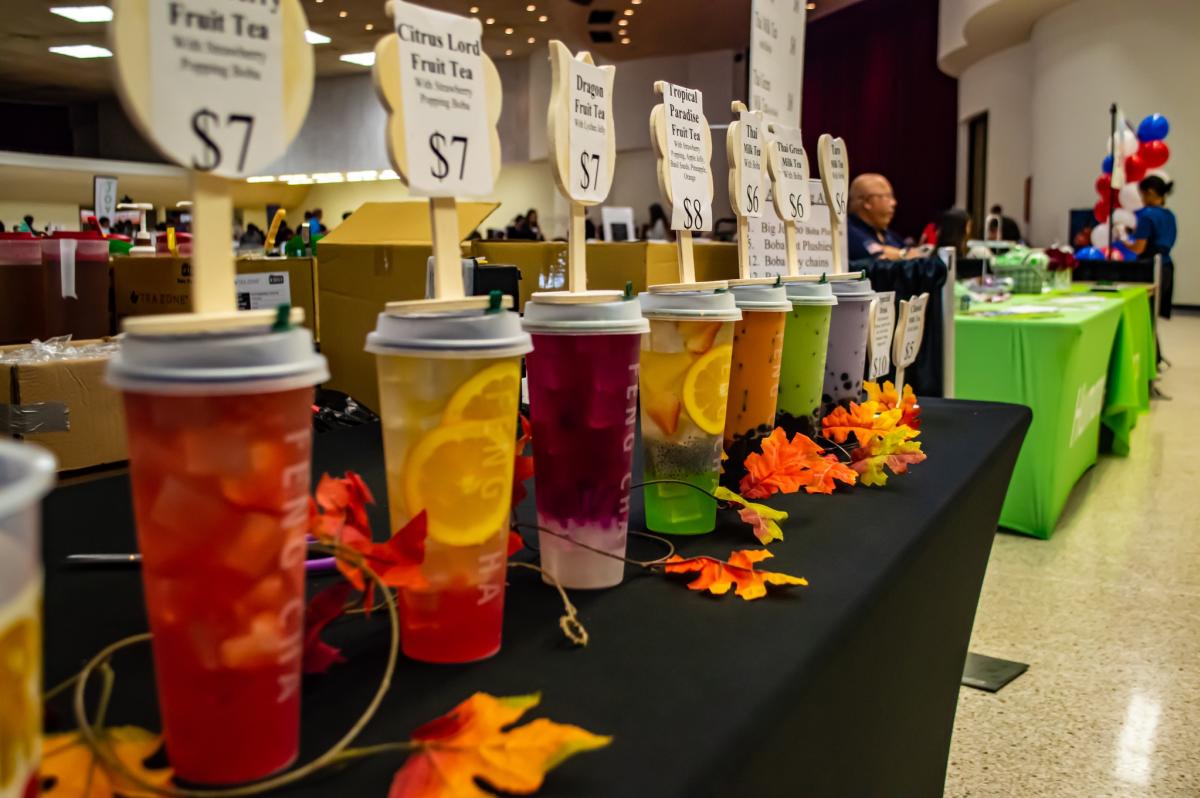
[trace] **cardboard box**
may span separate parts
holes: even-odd
[[[364,351],[366,336],[375,326],[377,316],[388,302],[424,298],[428,260],[432,252],[428,202],[367,202],[323,238],[318,248],[319,298],[322,320],[321,350],[328,360],[332,378],[324,386],[349,394],[371,409],[379,409],[378,392],[374,356]],[[458,202],[460,240],[464,239],[498,207],[498,203]]]
[[[123,410],[120,394],[103,381],[109,358],[101,356],[30,363],[0,364],[0,435],[43,445],[56,454],[60,472],[125,461],[127,457]],[[23,346],[0,346],[0,355]],[[79,340],[78,345],[97,342]]]
[[[706,242],[693,244],[693,254],[696,280],[700,282],[736,279],[739,275],[737,244],[729,242]],[[647,247],[646,265],[647,279],[649,285],[679,282],[678,259],[676,243],[660,242],[648,242]]]
[[[192,311],[190,259],[183,257],[159,256],[123,256],[113,258],[112,265],[116,317],[118,322],[127,317]],[[286,301],[304,310],[306,327],[313,330],[315,340],[320,340],[320,319],[315,258],[239,258],[236,263],[239,306],[243,309],[273,307]]]
[[[492,241],[478,240],[472,242],[472,255],[484,258],[491,264],[517,266],[521,272],[521,308],[533,292],[565,290],[567,286],[567,246],[565,242]],[[635,293],[645,291],[647,284],[647,242],[595,242],[587,244],[588,288],[594,290],[623,290],[627,282],[632,282]]]

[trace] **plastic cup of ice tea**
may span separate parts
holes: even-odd
[[[671,286],[656,286],[640,295],[643,313],[650,323],[650,333],[642,339],[640,382],[644,479],[648,484],[644,491],[646,522],[650,531],[686,535],[709,533],[716,527],[716,503],[708,494],[717,488],[725,426],[735,322],[743,317],[722,281],[715,290],[679,290]]]
[[[593,589],[615,586],[623,579],[628,523],[632,460],[636,432],[639,356],[642,337],[649,329],[636,296],[626,299],[617,291],[534,293],[525,307],[524,329],[532,335],[533,349],[527,358],[539,532],[539,547],[542,567],[566,588]],[[580,543],[611,556],[581,547]]]
[[[724,449],[731,459],[727,463],[740,463],[774,427],[776,415],[786,317],[791,308],[784,287],[775,285],[776,280],[767,278],[748,278],[730,281],[730,289],[742,314],[741,320],[735,323],[728,397],[723,440]],[[736,476],[739,469],[726,468],[726,478]]]
[[[532,346],[516,314],[501,307],[438,312],[423,302],[390,303],[367,338],[366,350],[376,355],[390,518],[393,529],[399,529],[424,512],[427,529],[422,586],[400,590],[401,638],[403,651],[409,658],[432,663],[463,663],[491,657],[500,649],[520,386],[520,361]]]
[[[329,377],[325,359],[314,352],[311,334],[301,327],[272,330],[273,311],[238,314],[231,330],[209,332],[168,323],[177,317],[148,317],[126,320],[124,341],[109,366],[108,381],[123,392],[137,534],[164,734],[171,764],[180,778],[203,784],[229,784],[259,779],[288,767],[298,755],[306,547],[314,385]]]
[[[32,444],[0,441],[0,698],[0,796],[38,795],[39,791],[38,764],[41,756],[42,710],[42,579],[40,533],[40,501],[54,483],[55,459],[49,452]]]
[[[777,424],[791,436],[798,432],[811,437],[816,434],[821,411],[825,364],[830,332],[830,321],[838,301],[829,282],[810,279],[784,278],[791,309],[787,316],[780,380]]]
[[[835,277],[832,288],[838,302],[832,313],[822,395],[822,414],[827,413],[837,406],[860,401],[862,394],[862,385],[866,366],[867,346],[870,325],[869,314],[871,303],[876,296],[868,279],[839,280]]]

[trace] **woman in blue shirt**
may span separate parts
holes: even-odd
[[[1174,265],[1170,254],[1176,240],[1177,230],[1175,214],[1165,207],[1166,199],[1173,189],[1173,183],[1168,183],[1161,176],[1154,175],[1145,178],[1138,185],[1145,206],[1136,212],[1137,224],[1129,247],[1142,258],[1151,259],[1158,255],[1162,255],[1162,295],[1160,303],[1160,317],[1171,318],[1173,290]]]

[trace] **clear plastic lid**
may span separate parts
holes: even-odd
[[[808,281],[785,282],[787,297],[793,305],[822,306],[829,306],[836,305],[838,301],[834,294],[831,283],[823,281],[818,282]]]
[[[869,280],[864,278],[838,281],[833,283],[833,292],[841,301],[868,301],[874,298],[875,293]]]
[[[726,289],[669,292],[660,290],[639,294],[643,315],[649,319],[701,319],[717,321],[736,321],[741,319],[741,312],[738,308],[733,294]]]
[[[276,392],[314,385],[329,379],[327,360],[315,351],[311,332],[302,326],[276,332],[268,325],[208,332],[155,333],[125,332],[119,349],[108,365],[107,382],[124,391],[180,395],[221,395]]]
[[[760,284],[731,285],[730,290],[735,299],[736,306],[744,311],[781,311],[785,312],[791,310],[791,305],[788,301],[787,290],[784,286],[772,283],[764,285]]]
[[[55,458],[48,450],[34,444],[0,440],[0,520],[4,520],[35,505],[53,487],[56,463]]]
[[[642,314],[641,304],[637,297],[624,298],[619,291],[603,292],[606,296],[598,296],[601,292],[590,292],[589,301],[570,301],[564,292],[552,292],[534,293],[526,304],[522,324],[525,331],[533,333],[588,334],[641,334],[649,331],[649,325]]]
[[[515,312],[498,308],[494,310],[476,308],[450,311],[422,310],[399,312],[386,311],[378,315],[376,329],[367,336],[365,350],[378,355],[403,355],[440,358],[504,357],[522,355],[532,350],[530,335],[522,330],[520,318]]]

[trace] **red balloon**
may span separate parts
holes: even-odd
[[[1161,167],[1166,164],[1170,156],[1169,148],[1165,141],[1154,141],[1142,142],[1139,146],[1137,155],[1149,170]]]
[[[1106,173],[1099,176],[1095,183],[1095,189],[1099,195],[1107,200],[1111,190],[1111,174]]]
[[[1109,206],[1107,200],[1100,200],[1095,205],[1093,209],[1095,217],[1098,223],[1103,223],[1107,221],[1109,216]]]
[[[1127,158],[1125,164],[1125,174],[1127,182],[1136,183],[1141,181],[1144,177],[1148,168],[1146,164],[1138,154],[1134,154]]]

